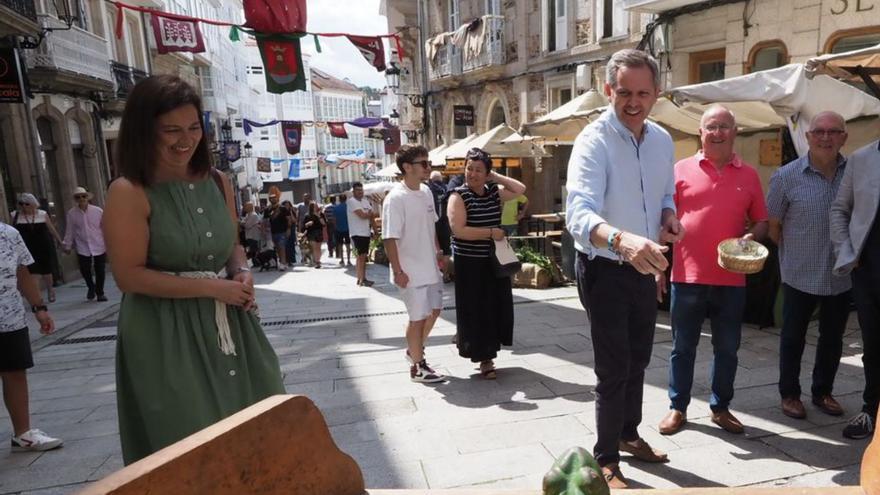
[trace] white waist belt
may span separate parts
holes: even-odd
[[[232,339],[226,308],[227,304],[215,298],[215,320],[218,330],[218,344],[222,353],[226,355],[236,355],[235,345]],[[196,279],[212,279],[225,278],[226,274],[225,269],[218,273],[210,271],[169,272],[164,272],[169,274],[185,278]]]

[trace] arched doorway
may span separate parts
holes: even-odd
[[[64,221],[65,213],[62,196],[61,178],[59,172],[59,148],[54,130],[54,123],[48,118],[39,116],[36,120],[38,134],[41,163],[44,175],[49,178],[46,193],[45,204],[46,211],[62,225]]]
[[[488,120],[488,129],[491,129],[499,125],[507,122],[505,111],[502,104],[501,104],[500,100],[496,100],[493,104],[489,113]]]

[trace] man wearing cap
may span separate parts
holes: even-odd
[[[84,187],[76,187],[73,195],[76,205],[68,211],[67,215],[65,235],[62,244],[65,253],[69,254],[72,248],[76,249],[81,273],[87,285],[87,300],[107,301],[104,291],[106,252],[102,229],[102,222],[103,210],[89,203],[92,196]],[[94,280],[92,269],[94,265]]]

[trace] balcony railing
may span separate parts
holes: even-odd
[[[125,65],[115,61],[111,61],[111,67],[116,85],[115,96],[120,99],[127,98],[132,88],[140,81],[148,77],[147,73],[136,68]]]
[[[483,21],[487,23],[486,27],[487,33],[479,54],[470,58],[465,53],[463,65],[463,69],[465,72],[474,70],[493,65],[503,65],[505,61],[504,32],[504,18],[500,16],[487,16]]]
[[[448,40],[447,43],[439,47],[434,64],[430,64],[430,78],[435,79],[446,77],[460,75],[462,70],[461,51]]]
[[[27,52],[27,64],[29,68],[48,68],[67,71],[113,83],[114,79],[108,59],[107,48],[107,41],[103,38],[75,26],[68,30],[60,30],[51,32],[37,49]],[[62,27],[59,22],[52,17],[41,14],[37,16],[42,27]]]
[[[0,6],[5,7],[22,16],[34,22],[37,22],[37,15],[34,0],[0,0]]]

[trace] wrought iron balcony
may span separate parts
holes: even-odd
[[[0,0],[0,7],[5,7],[22,16],[32,21],[37,22],[37,15],[34,0]]]
[[[111,67],[114,77],[116,86],[115,93],[116,97],[120,99],[126,99],[134,85],[149,76],[146,72],[140,70],[115,61],[111,61]]]
[[[107,41],[103,38],[75,26],[68,30],[60,30],[52,31],[36,49],[27,51],[27,64],[29,69],[51,69],[68,72],[78,76],[86,76],[96,79],[100,82],[113,84],[115,78],[108,62]],[[41,13],[38,17],[40,25],[44,27],[62,27],[57,19]]]
[[[490,66],[497,66],[504,65],[506,60],[504,42],[504,18],[500,16],[487,16],[484,20],[485,23],[486,35],[479,53],[473,57],[469,57],[467,53],[464,54],[463,70],[467,72]]]
[[[445,77],[460,75],[462,71],[462,61],[460,49],[452,44],[450,39],[443,45],[439,47],[433,63],[429,63],[429,72],[431,79],[439,79]]]

